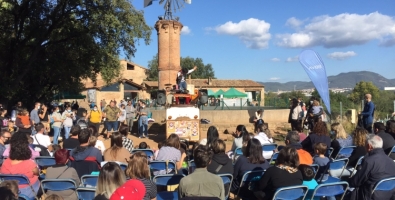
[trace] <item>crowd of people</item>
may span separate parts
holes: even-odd
[[[263,123],[263,109],[256,113],[256,124],[254,132],[249,132],[244,125],[237,126],[233,134],[234,139],[230,151],[227,151],[226,142],[222,140],[215,126],[210,126],[206,137],[191,147],[179,138],[177,134],[172,134],[165,140],[158,143],[158,147],[151,156],[143,152],[150,147],[143,141],[136,147],[128,136],[132,131],[133,122],[138,114],[139,137],[148,136],[147,129],[149,110],[145,108],[144,102],[139,102],[138,108],[134,108],[130,101],[117,104],[113,100],[101,110],[97,105],[92,105],[92,109],[80,116],[72,110],[74,105],[64,105],[64,112],[60,113],[60,108],[55,106],[50,114],[48,107],[36,103],[35,108],[30,113],[19,104],[20,109],[14,121],[17,128],[13,131],[8,126],[3,126],[0,136],[0,174],[21,174],[29,179],[30,185],[21,185],[14,181],[1,181],[0,186],[0,193],[15,199],[21,195],[31,198],[38,196],[47,199],[55,199],[76,200],[78,196],[75,190],[52,191],[48,190],[42,194],[40,181],[48,179],[72,179],[79,186],[95,188],[95,200],[110,199],[155,199],[158,193],[169,188],[158,187],[152,178],[158,175],[169,174],[184,174],[177,188],[179,199],[187,199],[191,197],[204,197],[208,199],[226,199],[230,192],[237,198],[241,196],[250,199],[272,199],[276,191],[281,187],[304,185],[309,188],[307,199],[309,199],[316,187],[330,179],[346,180],[352,189],[348,193],[348,197],[354,199],[390,199],[395,196],[395,191],[379,191],[371,194],[376,183],[385,178],[395,177],[395,155],[391,152],[395,144],[395,120],[390,120],[385,123],[373,122],[370,130],[368,125],[358,127],[351,133],[347,133],[341,123],[328,124],[319,117],[322,113],[321,108],[311,108],[311,121],[307,120],[311,129],[307,135],[303,131],[299,113],[304,109],[299,109],[300,102],[294,100],[290,113],[290,119],[293,130],[289,131],[284,139],[285,146],[279,146],[275,151],[262,151],[262,145],[275,144],[267,123]],[[253,184],[241,185],[243,175],[249,171],[262,171],[262,175]],[[36,165],[35,158],[44,155],[55,157],[55,165],[44,168]],[[111,140],[111,147],[105,148],[103,142],[99,140],[101,119],[106,117],[105,128],[108,133],[104,136]],[[149,168],[152,161],[173,161],[176,167],[157,170]],[[341,169],[330,169],[329,164],[339,158],[348,158],[348,163]],[[97,186],[82,184],[81,176],[97,174]],[[231,174],[233,178],[232,182],[224,184],[219,174]],[[350,155],[342,155],[340,149],[351,146],[355,147]],[[61,131],[56,129],[63,129],[64,139],[58,140]],[[4,110],[0,110],[1,117],[6,115]],[[53,140],[48,135],[51,131],[54,135]],[[317,105],[318,100],[313,100],[313,107]],[[277,158],[270,163],[275,153]],[[313,164],[318,165],[318,170],[314,169]],[[80,119],[89,123],[79,123]],[[336,197],[327,196],[328,200]],[[236,153],[240,148],[242,153]]]

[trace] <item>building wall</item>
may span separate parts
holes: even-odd
[[[120,63],[121,67],[120,74],[120,78],[123,79],[132,79],[134,83],[141,84],[143,83],[143,79],[144,81],[147,77],[146,73],[146,69],[138,65],[133,63],[129,63],[129,64],[134,66],[134,70],[128,70],[127,67],[128,62],[124,60],[121,60]]]

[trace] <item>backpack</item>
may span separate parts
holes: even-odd
[[[88,126],[87,122],[82,118],[78,120],[77,120],[76,124],[80,126],[82,130],[83,129],[86,129]]]
[[[39,145],[33,144],[34,148],[32,149],[36,148],[40,148],[41,149],[40,154],[40,156],[50,156],[50,153],[49,153],[47,148],[41,145]]]

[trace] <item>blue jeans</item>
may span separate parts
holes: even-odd
[[[38,180],[33,184],[31,183],[33,188],[35,192],[34,194],[30,186],[24,187],[25,188],[21,188],[18,190],[22,193],[21,194],[25,195],[30,198],[33,199],[34,199],[38,191],[40,186],[40,182]]]
[[[65,135],[65,139],[68,139],[69,137],[70,132],[71,128],[72,127],[68,127],[64,126]]]
[[[148,117],[146,116],[140,116],[138,123],[139,125],[139,135],[141,136],[145,135],[146,137],[148,134]]]
[[[108,132],[112,132],[113,129],[113,133],[114,132],[118,130],[118,121],[107,121],[105,122],[106,124],[107,130]]]
[[[181,81],[179,84],[179,90],[186,90],[187,89],[187,85],[185,81]]]
[[[53,144],[58,144],[58,138],[60,134],[61,128],[59,127],[54,127],[56,126],[53,127],[54,133],[53,140]]]

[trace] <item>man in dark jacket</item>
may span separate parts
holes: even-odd
[[[395,140],[390,133],[385,132],[385,126],[383,123],[379,122],[375,122],[373,128],[374,126],[374,130],[375,134],[381,137],[383,141],[383,146],[384,152],[388,155],[391,151],[395,144]],[[394,160],[395,160],[395,153],[393,154],[391,154],[390,157],[391,158]]]
[[[372,126],[374,114],[375,108],[375,106],[371,100],[372,98],[371,94],[366,94],[365,97],[365,105],[363,111],[359,113],[362,117],[363,124],[364,128],[368,131],[369,134],[372,133]]]
[[[367,138],[366,146],[368,153],[364,158],[361,167],[357,172],[349,181],[350,188],[351,187],[357,188],[357,200],[384,199],[388,199],[394,194],[395,190],[389,191],[376,191],[372,196],[372,191],[374,187],[380,180],[391,177],[395,177],[395,162],[390,158],[386,155],[383,149],[383,139],[376,135],[370,134]]]

